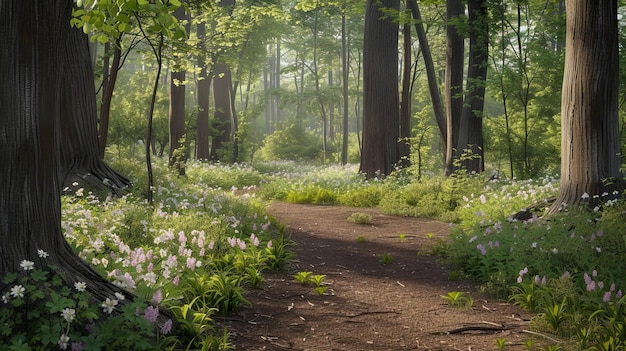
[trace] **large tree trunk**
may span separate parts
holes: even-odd
[[[397,53],[398,33],[398,23],[393,19],[386,17],[383,10],[387,8],[399,10],[399,0],[368,0],[365,19],[363,58],[364,81],[363,142],[363,149],[361,157],[360,171],[370,178],[391,174],[394,166],[399,160],[398,146],[399,126],[398,57]]]
[[[560,192],[550,212],[553,213],[561,209],[563,205],[575,205],[582,202],[594,206],[599,202],[607,199],[601,195],[606,190],[612,197],[612,191],[603,185],[603,180],[614,180],[610,186],[621,190],[620,176],[618,102],[618,47],[617,4],[616,0],[566,0],[567,27],[565,49],[565,65],[563,83],[561,110],[562,127],[561,150],[562,154]]]
[[[86,79],[93,75],[92,61],[88,50],[89,44],[87,36],[81,29],[71,27],[64,42],[63,62],[59,65],[62,69],[61,90],[61,113],[62,137],[60,141],[60,158],[63,180],[63,186],[73,190],[77,187],[86,187],[97,192],[109,191],[120,196],[130,184],[129,180],[119,174],[106,165],[98,152],[97,109],[93,79]]]
[[[459,32],[456,22],[460,17],[464,15],[464,6],[461,0],[447,0],[447,38],[445,82],[446,112],[447,116],[446,123],[446,152],[445,175],[451,175],[455,169],[454,160],[458,158],[460,150],[456,150],[460,125],[460,119],[463,105],[462,86],[463,82],[464,44],[464,38]]]
[[[489,36],[488,27],[488,8],[485,0],[468,0],[469,22],[469,58],[465,98],[461,115],[459,134],[458,152],[463,153],[471,152],[471,156],[463,158],[461,162],[462,168],[469,173],[482,173],[484,169],[483,118],[486,77],[487,77]]]
[[[61,163],[62,140],[69,137],[65,134],[68,126],[61,124],[63,90],[70,86],[62,81],[67,78],[61,69],[69,58],[66,43],[71,37],[69,24],[72,2],[67,0],[41,1],[3,0],[0,4],[0,37],[4,41],[0,46],[0,82],[0,131],[0,194],[0,277],[9,272],[20,272],[20,261],[27,259],[33,261],[37,267],[55,265],[68,285],[78,281],[86,282],[88,290],[98,298],[110,297],[121,290],[100,276],[74,253],[62,235],[60,198],[64,169]],[[92,72],[87,76],[72,77],[75,81],[84,80],[93,86]],[[44,259],[38,256],[38,249],[46,251],[50,256]],[[85,42],[84,48],[76,50],[89,50]]]

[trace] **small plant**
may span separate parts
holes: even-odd
[[[372,222],[372,216],[368,214],[362,213],[352,213],[348,218],[349,221],[356,224],[368,224]]]
[[[394,262],[394,259],[392,255],[388,253],[385,253],[381,255],[379,261],[381,264],[386,265],[390,264]]]
[[[310,285],[314,286],[314,290],[320,295],[323,295],[327,288],[325,281],[326,276],[321,274],[312,275],[314,273],[306,271],[302,271],[304,272],[299,272],[293,277],[298,283],[303,284]]]
[[[532,340],[528,340],[524,342],[524,345],[527,351],[532,351],[534,348],[535,343],[536,345],[536,341]]]
[[[441,295],[441,298],[445,300],[450,305],[455,307],[464,308],[471,308],[474,301],[472,297],[467,295],[463,292],[456,291],[452,291],[447,293],[446,295]]]
[[[367,242],[367,239],[363,236],[359,236],[356,238],[356,242],[359,243],[363,243]]]
[[[401,242],[405,242],[406,240],[406,234],[402,233],[398,235],[400,243]]]
[[[301,284],[305,284],[309,282],[310,278],[313,273],[308,271],[301,271],[294,275],[294,279],[297,280],[295,281]]]
[[[550,307],[544,308],[544,312],[543,317],[548,323],[554,331],[557,331],[560,325],[566,318],[566,312],[565,312],[567,304],[565,297],[559,306],[559,304],[555,304]]]
[[[507,347],[506,346],[507,340],[504,338],[497,338],[495,341],[495,345],[498,349],[503,350]]]

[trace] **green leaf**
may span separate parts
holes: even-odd
[[[17,274],[12,272],[8,273],[7,272],[5,276],[2,280],[3,283],[9,285],[7,284],[11,284],[15,282],[17,278]]]

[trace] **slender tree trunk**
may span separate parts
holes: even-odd
[[[411,27],[408,23],[403,25],[403,54],[402,77],[402,87],[400,103],[400,141],[398,147],[401,166],[406,167],[410,165],[410,149],[411,127],[411,100],[412,92],[411,85],[412,81],[411,76],[412,71],[411,68],[412,57],[411,42]]]
[[[108,135],[108,129],[109,125],[111,104],[118,73],[120,68],[121,50],[121,40],[118,39],[113,46],[113,60],[110,69],[106,68],[105,71],[109,73],[108,76],[103,77],[104,81],[102,99],[100,110],[99,137],[100,138],[99,145],[99,154],[101,158],[103,158],[106,150]]]
[[[169,167],[174,168],[180,176],[185,174],[185,164],[187,156],[186,145],[182,144],[186,131],[185,101],[186,79],[186,70],[180,69],[171,72],[170,89],[169,129]],[[174,16],[180,21],[187,19],[185,9],[182,5],[174,12]],[[187,26],[188,33],[190,26]]]
[[[456,150],[460,125],[460,120],[463,104],[462,87],[463,81],[464,43],[464,39],[454,22],[464,15],[464,6],[461,0],[446,0],[447,32],[446,63],[445,81],[446,119],[447,129],[445,175],[451,175],[455,169],[454,161],[459,155],[462,150]]]
[[[408,0],[407,5],[411,11],[413,17],[416,21],[415,26],[416,31],[425,66],[427,76],[430,95],[436,122],[440,132],[441,140],[446,144],[447,137],[446,116],[440,90],[429,44],[425,32],[419,8],[416,0]]]
[[[383,10],[388,9],[399,10],[399,0],[368,0],[366,9],[363,53],[364,87],[363,148],[360,170],[366,177],[371,178],[390,174],[399,160],[398,148],[399,126],[398,58],[397,52],[398,34],[398,23],[393,19],[386,17]]]
[[[316,14],[315,18],[313,32],[313,72],[315,84],[315,89],[318,103],[320,108],[321,118],[322,141],[323,149],[323,162],[326,163],[327,149],[327,138],[328,134],[327,130],[328,126],[328,120],[327,116],[326,109],[322,96],[320,86],[320,76],[318,66],[318,54],[317,56],[318,48],[318,17]]]
[[[459,142],[457,148],[459,152],[465,153],[468,149],[472,156],[462,159],[462,167],[469,173],[482,173],[484,169],[483,116],[486,78],[487,77],[489,36],[488,27],[488,9],[485,0],[468,0],[469,26],[470,30],[469,35],[470,47],[465,99],[461,115],[459,134]]]
[[[346,36],[347,36],[346,25],[346,20],[345,9],[343,9],[342,16],[342,79],[343,113],[342,154],[341,164],[345,166],[348,162],[349,122],[349,100],[348,63],[348,50]]]
[[[198,113],[197,117],[196,158],[199,160],[208,160],[210,155],[209,152],[209,113],[210,89],[211,81],[207,66],[206,59],[204,53],[206,49],[206,26],[204,22],[199,22],[196,29],[201,53],[198,58],[198,67],[200,67],[200,72],[197,87]]]
[[[594,206],[608,198],[602,193],[607,192],[609,197],[615,196],[610,189],[622,191],[619,151],[618,88],[619,83],[617,73],[619,68],[618,49],[617,2],[613,0],[566,0],[567,25],[565,49],[565,63],[561,108],[562,127],[561,150],[562,155],[560,191],[556,201],[550,210],[551,214],[561,209],[563,205],[573,205],[584,203]],[[606,187],[603,180],[611,180]]]

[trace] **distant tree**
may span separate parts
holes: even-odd
[[[399,130],[398,57],[397,53],[398,33],[398,21],[389,16],[390,10],[399,11],[399,0],[368,0],[366,9],[365,22],[363,56],[363,135],[360,171],[369,178],[390,174],[399,160],[398,144]]]
[[[613,191],[619,191],[623,189],[620,170],[619,122],[618,117],[619,66],[618,49],[617,0],[566,0],[566,20],[567,24],[565,48],[565,63],[561,107],[562,130],[561,145],[561,175],[559,195],[550,210],[551,213],[557,212],[565,205],[574,205],[585,203],[595,206],[600,201],[607,200],[606,196],[614,197]]]
[[[454,160],[458,158],[460,150],[457,150],[461,116],[463,105],[463,89],[464,39],[460,25],[465,12],[465,8],[461,0],[446,0],[446,14],[447,20],[446,27],[447,35],[446,58],[445,83],[446,119],[446,155],[445,172],[447,176],[454,172]]]
[[[185,136],[186,130],[185,91],[186,93],[186,69],[180,60],[184,53],[175,45],[173,46],[174,54],[174,60],[173,65],[175,68],[170,75],[170,98],[169,121],[169,167],[175,169],[179,175],[185,175],[185,164],[187,156],[186,146],[182,143]],[[187,21],[186,29],[188,34],[190,28],[189,19],[184,7],[180,6],[173,14],[180,23]]]
[[[463,106],[461,114],[457,149],[459,153],[471,152],[470,157],[464,157],[461,161],[462,168],[468,172],[480,173],[484,171],[483,113],[489,53],[488,8],[486,0],[468,0],[469,54],[469,60],[467,74],[467,80]]]

